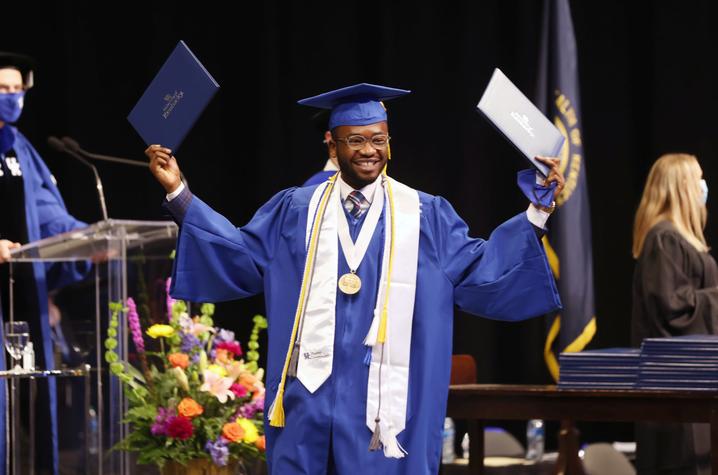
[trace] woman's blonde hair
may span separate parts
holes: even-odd
[[[660,157],[653,165],[648,175],[639,207],[636,213],[633,231],[633,242],[632,253],[634,258],[638,258],[642,251],[646,235],[653,226],[662,221],[670,221],[684,238],[700,252],[706,252],[708,248],[703,233],[707,216],[706,207],[703,202],[700,181],[702,173],[696,157],[688,154],[667,154]]]

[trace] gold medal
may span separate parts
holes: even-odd
[[[338,285],[339,289],[344,293],[350,295],[356,294],[360,290],[361,286],[361,280],[354,272],[350,272],[343,275],[339,278]]]

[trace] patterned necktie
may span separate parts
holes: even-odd
[[[355,219],[359,219],[365,211],[369,208],[370,204],[361,192],[355,190],[350,193],[346,198],[344,202],[344,207],[351,216]]]

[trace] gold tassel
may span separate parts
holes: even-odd
[[[369,446],[369,451],[374,451],[381,450],[382,446],[380,438],[381,437],[380,430],[380,419],[378,416],[375,420],[375,426],[372,438],[371,438]]]
[[[275,427],[285,427],[285,415],[283,405],[283,388],[277,394],[270,410],[270,426]]]
[[[387,314],[386,306],[382,311],[377,337],[377,343],[385,343],[386,341]]]
[[[290,360],[289,365],[287,372],[288,377],[296,378],[297,374],[298,361],[299,355],[300,347],[299,343],[295,343]]]

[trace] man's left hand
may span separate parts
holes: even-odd
[[[545,186],[549,186],[552,182],[556,182],[556,186],[554,190],[553,197],[555,201],[564,188],[565,184],[565,179],[559,168],[561,159],[553,157],[545,157],[537,156],[536,159],[549,167],[549,173],[543,184]]]

